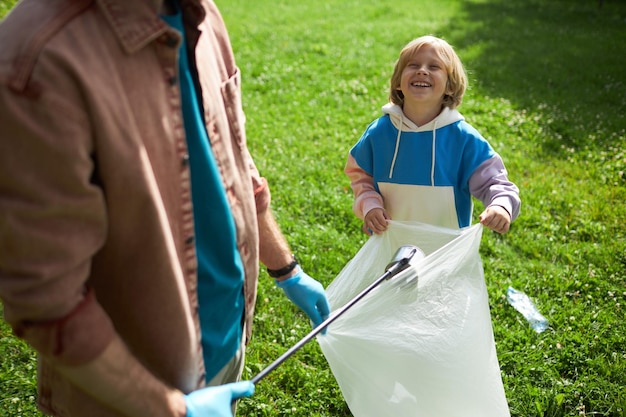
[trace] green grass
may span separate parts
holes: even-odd
[[[626,416],[626,245],[625,241],[626,207],[626,68],[626,2],[606,0],[600,9],[596,0],[481,0],[459,1],[398,0],[391,3],[339,0],[320,2],[217,0],[228,26],[242,72],[249,147],[273,189],[273,206],[282,227],[307,272],[327,285],[364,243],[359,221],[351,214],[352,195],[343,168],[347,152],[386,101],[387,83],[400,48],[412,38],[429,33],[443,37],[455,46],[470,74],[470,88],[460,109],[468,121],[484,134],[505,160],[511,179],[521,187],[522,213],[506,236],[484,232],[481,249],[502,376],[513,417]],[[241,416],[350,416],[349,411],[318,345],[312,341],[260,383],[254,396],[241,402],[239,410]],[[249,347],[245,377],[252,377],[310,331],[307,320],[262,273],[253,341]],[[0,416],[34,416],[34,358],[28,347],[11,336],[4,322],[0,327]],[[552,323],[548,331],[537,335],[505,299],[506,288],[511,285],[529,294]],[[0,1],[0,13],[5,13],[10,2]]]

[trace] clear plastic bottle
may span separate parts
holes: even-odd
[[[510,305],[512,306],[526,318],[532,328],[538,333],[540,333],[547,329],[549,322],[538,310],[534,304],[526,294],[511,287],[507,288],[507,299]]]

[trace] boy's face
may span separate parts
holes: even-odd
[[[443,101],[444,96],[448,92],[448,76],[447,71],[443,62],[438,56],[435,50],[430,45],[425,45],[416,52],[409,59],[401,74],[399,90],[404,94],[404,105],[415,106],[413,105],[440,107]]]

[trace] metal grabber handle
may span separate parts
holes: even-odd
[[[343,306],[335,311],[324,321],[278,358],[271,364],[265,368],[255,376],[251,380],[255,385],[271,372],[328,326],[381,283],[395,276],[400,272],[407,268],[412,257],[420,250],[414,246],[406,245],[400,247],[396,252],[391,262],[387,265],[384,273],[371,284]]]

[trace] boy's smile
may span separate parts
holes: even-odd
[[[401,74],[400,85],[398,88],[404,95],[404,111],[409,116],[418,110],[423,116],[425,112],[433,117],[437,115],[441,109],[443,98],[447,91],[448,81],[448,76],[446,68],[443,62],[439,57],[434,48],[425,45],[416,52],[407,63]]]

